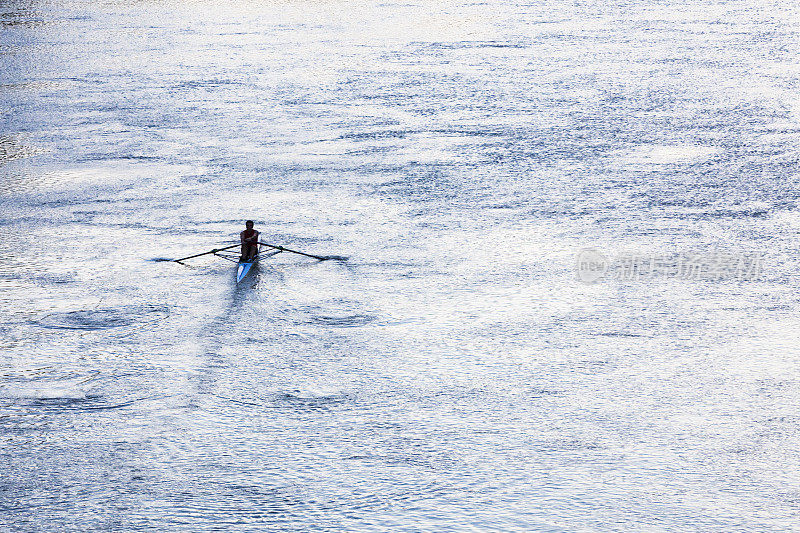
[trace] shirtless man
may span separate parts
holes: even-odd
[[[258,248],[259,232],[253,229],[254,223],[251,219],[246,222],[246,229],[240,233],[241,247],[241,255],[243,260],[252,260],[258,252]]]

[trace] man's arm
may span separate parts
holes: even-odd
[[[259,232],[255,231],[253,235],[253,236],[250,237],[245,239],[243,235],[243,233],[241,237],[243,243],[254,244],[258,242],[259,234]]]

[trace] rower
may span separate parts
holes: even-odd
[[[254,259],[258,252],[258,248],[259,232],[254,229],[254,222],[251,220],[247,220],[245,224],[246,225],[246,229],[240,233],[241,247],[241,254],[242,260],[247,261]]]

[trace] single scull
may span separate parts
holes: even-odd
[[[250,272],[254,270],[259,261],[260,249],[251,260],[244,260],[244,258],[239,258],[237,266],[236,280],[237,284],[246,278]]]
[[[282,246],[263,242],[259,242],[259,249],[255,257],[249,260],[245,260],[237,253],[232,250],[241,244],[236,244],[219,248],[213,249],[209,251],[174,260],[173,261],[183,265],[183,261],[206,255],[212,255],[233,262],[237,264],[236,279],[237,284],[246,279],[256,268],[260,259],[274,256],[282,252],[288,252],[323,261],[330,259],[341,260],[346,260],[346,258],[338,256],[319,256],[298,251],[286,248]],[[262,248],[267,248],[267,250],[262,250]]]

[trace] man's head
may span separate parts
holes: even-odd
[[[252,229],[254,226],[254,222],[251,220],[247,220],[245,224],[247,229]]]

